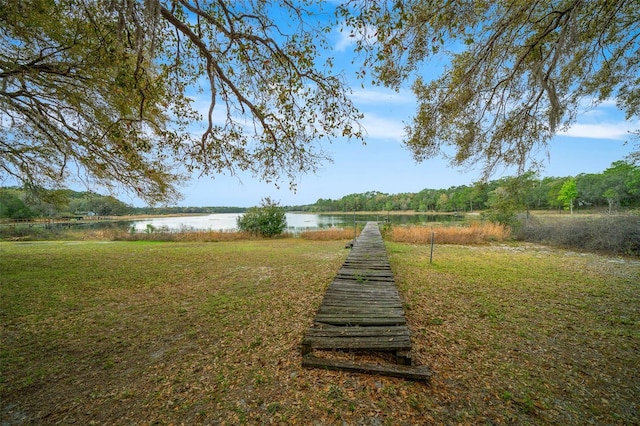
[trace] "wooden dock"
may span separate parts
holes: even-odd
[[[411,346],[410,332],[408,328],[401,299],[397,289],[377,222],[368,222],[353,246],[349,255],[327,290],[311,327],[304,336],[301,346],[304,367],[335,369],[408,378],[418,380],[427,380],[430,373],[423,367],[413,367],[410,354]],[[396,364],[366,364],[316,357],[313,353],[313,349],[378,352],[389,352],[395,355]]]

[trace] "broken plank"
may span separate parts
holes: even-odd
[[[320,358],[312,355],[305,355],[302,360],[302,366],[309,368],[321,368],[333,370],[362,373],[367,374],[375,374],[414,380],[427,381],[431,378],[431,371],[425,366],[386,365],[382,365],[366,363],[355,363],[347,361],[337,360],[332,360],[324,358]]]

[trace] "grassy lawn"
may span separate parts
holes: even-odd
[[[0,243],[0,403],[2,424],[314,424],[500,424],[636,424],[640,422],[640,268],[639,259],[617,259],[528,245],[436,246],[433,264],[429,264],[429,246],[387,242],[387,249],[407,310],[417,364],[430,366],[434,375],[429,385],[399,379],[302,369],[298,346],[306,329],[310,326],[325,289],[347,255],[343,241],[315,241],[287,238],[271,240],[217,242],[60,242]]]

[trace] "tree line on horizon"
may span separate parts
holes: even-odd
[[[617,161],[600,174],[580,174],[574,177],[550,177],[538,178],[533,172],[517,177],[506,177],[484,183],[478,182],[472,185],[453,186],[446,189],[425,189],[416,193],[405,193],[389,194],[376,191],[346,195],[336,200],[319,198],[314,204],[298,206],[283,206],[288,211],[325,212],[380,211],[453,212],[469,212],[489,210],[497,210],[511,212],[529,210],[555,210],[568,208],[570,203],[577,208],[597,209],[612,212],[620,208],[631,209],[640,208],[640,167],[625,161]],[[90,192],[81,192],[70,190],[57,190],[44,201],[40,198],[31,196],[28,191],[16,187],[0,188],[0,218],[19,219],[73,215],[85,215],[114,216],[144,214],[156,215],[179,214],[244,213],[247,208],[222,206],[214,207],[133,207],[112,196],[106,196]]]
[[[306,206],[298,206],[299,210],[314,212],[343,212],[362,211],[471,212],[491,209],[528,210],[550,210],[568,208],[570,203],[579,208],[603,208],[610,212],[618,208],[640,208],[640,167],[624,161],[616,161],[601,174],[580,174],[574,177],[549,177],[539,178],[533,173],[526,173],[518,177],[506,177],[484,183],[478,182],[472,185],[453,186],[446,189],[425,189],[416,193],[406,193],[388,194],[376,191],[347,195],[336,200],[328,199],[319,199],[313,204]],[[575,182],[575,198],[571,198],[567,193],[570,182]]]
[[[177,206],[153,207],[134,207],[112,196],[106,196],[92,192],[80,191],[75,191],[68,189],[50,191],[45,198],[31,194],[30,192],[18,187],[1,187],[0,192],[0,218],[7,219],[29,219],[39,217],[92,216],[156,215],[183,214],[241,213],[247,210],[245,208],[220,206],[214,207],[181,207]]]

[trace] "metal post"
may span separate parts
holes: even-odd
[[[434,243],[434,236],[435,234],[433,230],[431,233],[431,242],[430,259],[430,265],[432,262],[433,257]]]
[[[354,225],[354,243],[357,237],[357,230],[356,221],[355,206],[354,209],[353,217]]]

